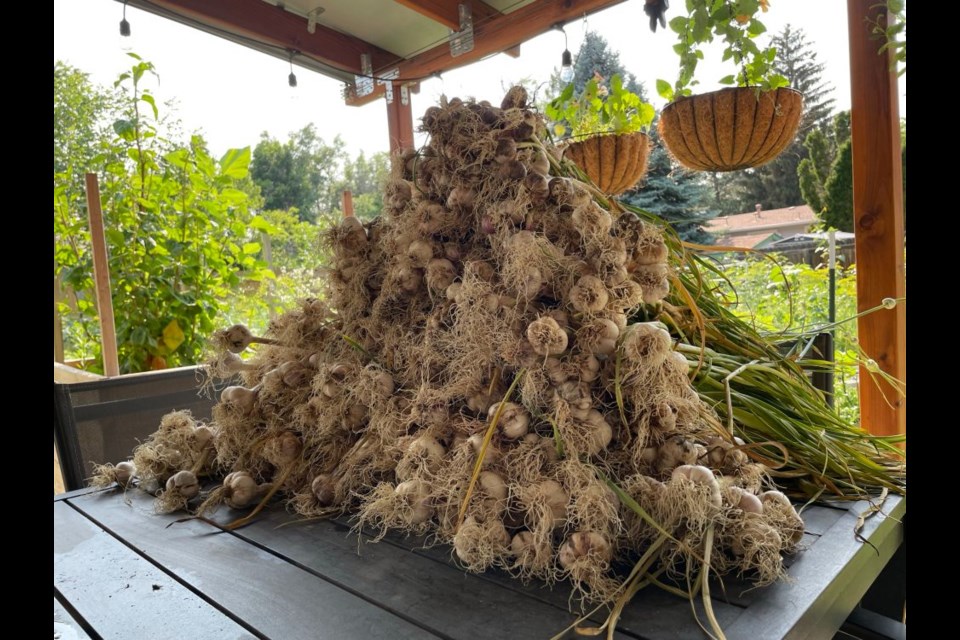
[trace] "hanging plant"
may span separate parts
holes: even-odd
[[[576,96],[573,83],[567,85],[563,92],[546,106],[545,113],[554,123],[555,136],[569,138],[564,148],[564,156],[580,167],[602,192],[612,196],[622,193],[634,186],[645,175],[649,150],[649,138],[647,132],[656,112],[651,105],[642,101],[637,94],[626,89],[619,74],[610,77],[609,88],[598,74],[585,84],[583,92]]]
[[[674,49],[680,57],[680,72],[673,85],[662,79],[657,81],[658,94],[671,101],[663,110],[659,123],[659,131],[669,151],[682,165],[695,170],[730,171],[762,165],[778,156],[793,140],[802,114],[802,94],[787,87],[788,80],[774,69],[776,50],[772,47],[760,48],[755,39],[767,30],[756,14],[767,11],[768,0],[687,0],[688,15],[671,19],[669,26],[680,38]],[[716,39],[725,43],[722,60],[734,62],[738,71],[721,79],[719,83],[736,86],[694,96],[691,88],[699,83],[694,77],[698,62],[704,58],[702,46]]]

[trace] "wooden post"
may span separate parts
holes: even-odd
[[[344,217],[352,217],[354,214],[352,199],[352,194],[350,190],[344,190],[342,193],[342,211]]]
[[[64,353],[61,317],[59,311],[59,304],[63,298],[60,275],[57,272],[54,279],[54,361],[62,363],[64,360]],[[57,267],[55,259],[55,272]]]
[[[414,136],[412,111],[408,92],[395,84],[393,90],[393,100],[386,103],[391,154],[404,150],[414,148]]]
[[[857,270],[858,311],[879,306],[884,298],[899,298],[905,296],[905,261],[899,106],[896,74],[891,51],[883,55],[877,55],[882,42],[872,37],[871,25],[886,14],[885,4],[876,0],[848,0],[848,20],[851,73],[853,196]],[[900,303],[892,310],[882,310],[860,318],[858,322],[859,341],[863,350],[884,372],[906,383],[905,322],[904,303]],[[861,426],[873,434],[905,434],[906,414],[905,400],[899,397],[893,387],[882,381],[875,384],[866,368],[860,367],[860,389]]]
[[[119,372],[115,327],[110,284],[108,257],[106,246],[97,174],[87,173],[85,177],[88,216],[93,254],[93,265],[96,299],[101,332],[102,352],[105,376],[118,376]]]

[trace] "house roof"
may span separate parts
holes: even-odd
[[[706,225],[707,230],[718,235],[750,233],[754,230],[773,230],[785,226],[790,226],[806,222],[813,225],[817,220],[816,215],[808,205],[804,204],[785,208],[756,211],[715,218]],[[764,236],[769,235],[769,231]]]

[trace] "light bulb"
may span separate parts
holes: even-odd
[[[567,83],[571,82],[574,77],[574,70],[572,66],[572,56],[569,50],[564,50],[562,57],[562,63],[560,73],[560,78],[562,82]]]

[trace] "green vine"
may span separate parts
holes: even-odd
[[[699,83],[694,77],[698,62],[704,58],[702,46],[718,38],[725,44],[721,60],[732,61],[737,67],[739,72],[725,76],[720,80],[720,84],[755,87],[764,92],[789,85],[787,79],[775,71],[776,48],[772,47],[760,48],[756,42],[756,37],[766,32],[766,27],[757,17],[758,12],[766,12],[769,5],[768,0],[687,0],[687,16],[678,16],[670,21],[669,26],[678,36],[678,43],[673,47],[680,59],[680,72],[674,84],[658,78],[657,92],[668,101],[692,94],[691,88]]]

